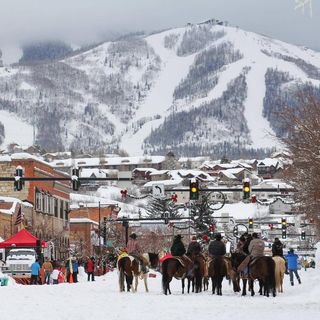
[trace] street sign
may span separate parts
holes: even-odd
[[[160,199],[165,197],[165,189],[164,184],[153,184],[152,187],[152,194],[154,198],[156,198]]]

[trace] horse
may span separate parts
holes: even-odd
[[[184,256],[174,256],[172,257],[167,259],[163,261],[162,266],[162,285],[164,294],[167,295],[168,293],[171,294],[170,285],[169,287],[171,280],[172,282],[173,277],[179,280],[181,280],[182,284],[182,294],[184,294],[185,282],[185,278],[189,276],[188,274],[191,269],[193,264],[192,260],[188,257]]]
[[[139,262],[136,257],[131,256],[127,254],[119,257],[117,262],[117,266],[119,271],[119,282],[120,292],[125,291],[125,286],[124,282],[126,279],[127,289],[128,293],[132,288],[132,292],[136,292],[138,284],[138,277],[144,280],[144,283],[146,292],[150,291],[148,290],[147,279],[148,275],[147,272],[142,272],[139,267]],[[146,253],[142,255],[144,259],[147,263],[147,266],[154,269],[158,267],[159,263],[159,255],[155,253]],[[133,278],[135,279],[135,284],[133,288]]]
[[[204,278],[205,270],[205,266],[206,262],[204,256],[200,255],[195,256],[193,260],[194,265],[193,268],[193,275],[191,276],[187,276],[188,282],[188,294],[190,290],[190,284],[192,281],[192,292],[196,292],[197,293],[202,292],[202,281]]]
[[[243,282],[243,286],[242,295],[246,295],[246,288],[247,278],[249,281],[249,289],[251,292],[251,296],[254,296],[255,293],[253,284],[255,279],[259,279],[260,289],[259,291],[262,296],[263,292],[268,298],[270,290],[271,290],[274,297],[276,295],[275,284],[275,262],[271,257],[263,256],[255,259],[249,263],[248,278],[242,277]],[[231,258],[232,267],[236,271],[239,266],[247,256],[243,253],[235,252],[237,253],[232,253]]]
[[[223,256],[219,257],[213,257],[210,261],[209,263],[208,274],[212,281],[212,294],[215,294],[215,290],[217,290],[217,295],[222,295],[222,283],[223,277],[227,276],[227,269],[226,262]]]
[[[283,291],[283,281],[286,268],[286,264],[285,261],[282,257],[278,256],[274,256],[273,259],[275,263],[275,284],[277,291],[282,293]]]

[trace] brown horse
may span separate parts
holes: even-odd
[[[282,257],[278,256],[274,256],[273,259],[275,263],[275,283],[277,291],[282,293],[283,291],[283,281],[286,268],[286,263],[284,259]]]
[[[254,288],[254,280],[257,279],[259,280],[260,287],[259,291],[261,295],[263,294],[269,297],[270,290],[273,296],[277,295],[276,294],[275,285],[275,262],[271,257],[263,256],[255,259],[249,263],[248,273],[247,277],[242,277],[243,282],[243,286],[242,295],[246,295],[246,284],[248,278],[249,284],[249,289],[251,292],[251,296],[255,295]],[[232,253],[231,260],[232,266],[234,270],[237,270],[242,261],[246,258],[246,255],[238,252]]]
[[[193,259],[193,272],[192,276],[188,277],[188,294],[190,290],[190,283],[192,283],[192,292],[196,292],[197,293],[202,292],[202,282],[204,278],[206,263],[204,256],[200,254],[200,255],[195,256]]]
[[[133,257],[129,255],[124,256],[119,258],[117,264],[119,272],[119,282],[120,292],[125,291],[125,286],[124,282],[126,279],[127,288],[127,292],[132,288],[132,292],[137,292],[138,280],[139,277],[144,280],[145,288],[146,292],[149,292],[147,283],[148,273],[146,272],[142,272],[139,265],[139,262],[136,257]],[[152,253],[143,254],[144,259],[147,263],[147,266],[154,269],[158,267],[159,263],[159,258],[158,254]],[[133,278],[135,279],[135,284],[133,288]]]
[[[182,281],[182,294],[184,293],[185,283],[185,279],[188,275],[189,271],[192,269],[193,263],[191,259],[185,256],[179,257],[181,256],[177,257],[172,257],[167,259],[163,261],[162,266],[162,281],[163,291],[165,295],[170,294],[171,294],[170,286],[169,285],[173,278],[175,278]]]
[[[222,295],[222,283],[223,277],[227,276],[227,267],[226,262],[224,256],[220,257],[213,257],[209,263],[208,274],[211,279],[212,283],[212,294],[215,294],[215,290],[217,290],[217,295]]]

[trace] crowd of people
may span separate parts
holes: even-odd
[[[97,272],[98,266],[96,266],[95,258],[93,256],[85,259],[78,259],[71,257],[64,262],[62,261],[50,261],[49,258],[45,258],[44,262],[42,264],[38,258],[31,266],[31,278],[30,283],[31,285],[44,284],[57,284],[65,282],[74,283],[78,283],[78,276],[81,272],[83,275],[87,274],[87,281],[95,281],[95,273]]]

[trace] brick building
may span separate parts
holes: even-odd
[[[100,228],[103,229],[103,222],[104,218],[116,218],[120,208],[114,204],[101,204],[101,206],[97,203],[88,203],[84,204],[80,204],[72,207],[69,215],[70,225],[70,245],[79,256],[89,256],[99,252],[99,220],[100,222]]]
[[[68,219],[70,192],[70,183],[67,181],[26,181],[21,191],[14,190],[13,182],[0,182],[0,193],[2,196],[13,197],[29,203],[33,205],[32,216],[26,219],[25,223],[27,230],[42,240],[49,241],[52,256],[56,258],[63,258],[68,255],[69,241],[69,234]],[[23,175],[27,177],[60,177],[62,178],[69,177],[67,174],[60,172],[55,169],[48,163],[32,155],[24,153],[20,153],[9,156],[4,156],[0,157],[0,168],[1,176],[6,177],[13,177],[17,166],[23,167]]]

